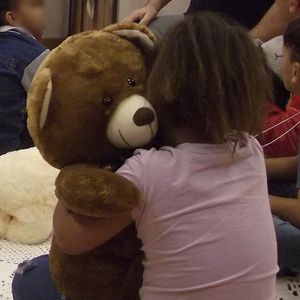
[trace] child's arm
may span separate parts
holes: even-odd
[[[276,0],[272,7],[270,9],[256,27],[251,30],[250,34],[253,39],[259,39],[263,41],[267,41],[276,36],[283,34],[287,26],[292,19],[299,16],[300,10],[300,5],[299,0]]]
[[[291,199],[278,197],[274,196],[270,196],[270,202],[272,213],[282,219],[287,221],[295,226],[300,228],[300,193],[298,193],[298,199]]]
[[[297,176],[298,158],[300,157],[296,156],[294,157],[290,157],[274,158],[266,159],[266,166],[268,178],[268,180],[296,180]]]
[[[55,238],[58,245],[63,252],[70,255],[79,255],[90,251],[104,244],[115,236],[132,223],[132,220],[130,215],[112,218],[96,218],[81,216],[68,211],[62,204],[60,200],[55,211],[53,221]]]

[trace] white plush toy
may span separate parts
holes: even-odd
[[[55,194],[55,180],[59,171],[47,164],[35,147],[30,149],[17,151],[0,156],[0,239],[6,239],[13,242],[25,244],[37,244],[46,240],[50,235],[52,231],[52,217],[57,201]]]
[[[281,78],[281,63],[283,56],[283,36],[279,36],[272,39],[265,43],[261,44],[261,47],[266,57],[268,65],[272,69],[275,74]]]

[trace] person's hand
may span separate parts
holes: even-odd
[[[154,8],[151,6],[145,6],[145,7],[138,9],[134,11],[127,17],[123,20],[122,19],[123,24],[125,22],[134,22],[139,23],[143,25],[147,25],[158,16],[158,11]]]

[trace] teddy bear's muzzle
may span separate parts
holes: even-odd
[[[140,95],[132,95],[121,102],[113,114],[108,124],[107,131],[107,137],[111,144],[119,148],[135,148],[144,146],[150,143],[154,138],[158,129],[158,122],[156,112],[152,106],[145,98]]]

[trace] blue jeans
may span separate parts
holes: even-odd
[[[277,238],[278,252],[278,262],[279,266],[282,271],[287,270],[294,272],[300,272],[300,229],[283,220],[276,216],[273,216],[273,219]],[[269,192],[271,195],[288,198],[297,198],[297,191],[295,182],[269,182]]]
[[[61,300],[65,298],[59,294],[52,280],[50,273],[48,256],[45,255],[34,259],[20,264],[13,280],[12,288],[13,292],[13,296],[14,300]]]
[[[300,272],[300,229],[294,226],[287,222],[282,220],[276,216],[273,216],[273,220],[274,222],[277,239],[278,255],[278,264],[280,268],[283,273],[286,271],[290,271],[298,273]]]

